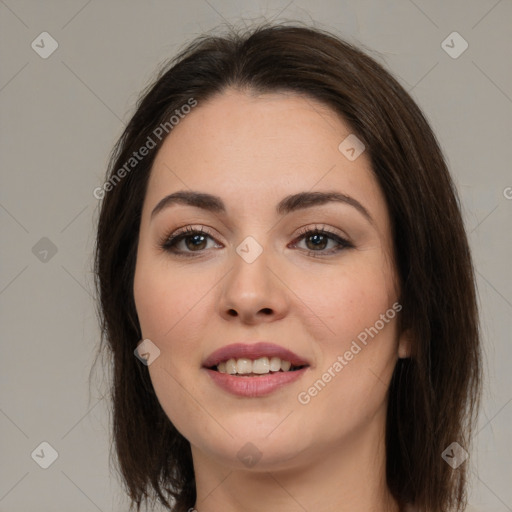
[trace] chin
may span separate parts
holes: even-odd
[[[248,426],[235,428],[233,424],[226,424],[226,428],[232,434],[233,438],[227,435],[220,438],[199,439],[197,443],[193,442],[202,452],[206,453],[217,462],[220,462],[226,466],[238,470],[249,470],[258,472],[288,469],[299,464],[305,452],[311,447],[308,441],[308,436],[303,432],[296,431],[296,435],[291,435],[289,429],[284,429],[279,433],[275,426],[280,422],[274,423],[272,428],[260,428],[256,425],[252,428]]]

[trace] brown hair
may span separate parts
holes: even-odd
[[[325,30],[295,25],[265,23],[242,34],[234,31],[222,36],[204,35],[197,38],[166,65],[140,99],[135,112],[112,152],[107,179],[111,179],[161,124],[192,97],[200,104],[229,87],[261,92],[294,91],[320,101],[340,115],[366,147],[376,179],[385,195],[390,214],[403,309],[399,329],[409,329],[413,343],[412,357],[398,361],[390,384],[386,432],[387,484],[400,505],[412,503],[417,511],[463,510],[466,502],[467,463],[453,470],[440,455],[455,440],[468,451],[480,399],[481,361],[474,273],[457,195],[437,140],[420,109],[392,75],[366,53]],[[98,224],[95,269],[103,336],[101,346],[112,357],[113,434],[119,467],[133,506],[154,497],[174,511],[184,511],[194,506],[196,494],[190,444],[174,427],[157,401],[147,369],[132,354],[142,336],[132,293],[141,212],[151,166],[164,137],[146,157],[108,189],[102,202]]]

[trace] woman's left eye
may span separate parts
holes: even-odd
[[[353,247],[353,245],[347,240],[336,234],[320,228],[309,230],[302,233],[296,240],[303,241],[306,243],[306,251],[313,256],[327,256],[338,252],[344,249]],[[334,246],[329,250],[323,250],[328,246],[329,242],[334,242]],[[294,245],[298,245],[295,240]]]
[[[207,245],[208,239],[215,241],[208,231],[203,228],[197,229],[188,227],[163,238],[159,244],[161,248],[170,253],[180,256],[187,256],[193,253],[200,253],[207,249]],[[291,246],[296,247],[298,243],[304,241],[306,245],[305,249],[307,253],[313,256],[328,256],[338,252],[344,249],[354,247],[349,241],[336,234],[321,228],[316,228],[304,231],[292,242]],[[328,246],[330,242],[335,244],[329,250],[325,250]]]

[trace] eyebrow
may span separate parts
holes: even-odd
[[[345,204],[353,207],[367,219],[372,225],[374,222],[367,209],[358,201],[352,197],[338,192],[328,191],[330,192],[302,192],[287,196],[280,201],[276,207],[276,214],[283,216],[292,212],[334,202]],[[176,204],[180,204],[200,208],[213,213],[220,214],[226,214],[226,209],[225,204],[219,196],[193,191],[179,191],[166,196],[158,202],[151,213],[151,219],[163,210]]]

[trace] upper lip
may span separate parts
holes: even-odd
[[[254,343],[237,343],[224,346],[210,354],[203,363],[203,367],[210,368],[216,366],[221,362],[231,359],[247,358],[253,360],[263,357],[278,357],[282,360],[288,361],[294,366],[309,366],[308,362],[290,350],[272,343],[262,341]]]

